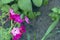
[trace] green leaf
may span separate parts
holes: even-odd
[[[35,12],[29,12],[27,16],[31,19],[34,19],[36,17],[34,13]]]
[[[53,19],[51,20],[55,20],[59,17],[58,14],[54,13],[50,13],[49,16]]]
[[[49,34],[55,27],[59,21],[58,17],[54,22],[50,25],[45,34],[42,38],[41,40],[45,40],[46,36],[50,35]]]
[[[34,4],[38,7],[40,7],[42,4],[43,0],[32,0]]]
[[[1,12],[9,12],[10,6],[9,5],[6,5],[2,6],[1,10],[3,11]]]
[[[8,13],[2,13],[2,18],[6,17],[6,14]]]
[[[15,0],[2,0],[0,1],[4,4],[10,3],[11,2]]]
[[[58,13],[60,16],[60,8],[58,8]]]
[[[0,8],[1,8],[3,4],[2,4],[0,0]]]
[[[45,5],[48,4],[48,0],[43,0],[43,4]]]
[[[52,11],[56,13],[56,14],[60,14],[60,8],[58,8],[54,7],[53,9],[52,7]]]
[[[42,13],[39,12],[34,13],[37,15],[35,16],[38,16]]]
[[[55,19],[60,17],[60,8],[55,7],[51,9],[52,11],[52,13],[48,15],[51,16],[54,21]]]
[[[11,39],[11,35],[7,33],[7,30],[1,27],[0,28],[0,40],[10,40]]]
[[[54,7],[56,8],[52,8],[52,11],[56,13],[58,12],[58,8]]]
[[[18,10],[18,5],[16,4],[14,4],[10,7],[15,11],[13,12],[17,12]]]
[[[32,7],[31,0],[18,0],[18,4],[19,8],[23,10],[24,11],[32,11]]]
[[[31,19],[33,19],[40,15],[40,12],[30,12],[26,15]]]

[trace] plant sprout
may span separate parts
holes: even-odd
[[[43,36],[41,40],[45,40],[46,37],[49,36],[50,32],[55,28],[58,23],[60,19],[60,9],[58,8],[52,8],[52,13],[51,13],[48,15],[52,18],[53,22],[49,27],[46,32],[44,36]]]

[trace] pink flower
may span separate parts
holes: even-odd
[[[20,34],[20,29],[19,28],[15,28],[15,26],[11,32],[13,35],[14,36],[16,36],[16,34]]]
[[[22,35],[17,34],[16,36],[13,36],[12,40],[19,40],[17,39],[21,38]]]
[[[25,17],[25,21],[29,24],[30,24],[29,19],[26,15]]]
[[[24,22],[23,18],[22,20],[19,14],[14,13],[14,12],[11,8],[9,11],[10,15],[10,19],[15,21],[19,23],[20,23]]]
[[[11,9],[9,10],[10,14],[14,15],[15,14],[13,10]]]
[[[10,20],[12,20],[19,23],[23,23],[25,21],[29,24],[30,24],[29,19],[26,15],[23,20],[22,18],[21,18],[19,14],[14,13],[13,9],[11,9],[9,10],[10,16]]]
[[[13,40],[19,40],[17,39],[21,38],[22,34],[26,31],[25,28],[25,26],[23,24],[20,28],[16,27],[17,28],[14,27],[11,32],[11,33],[13,36]]]
[[[22,33],[26,32],[25,27],[25,25],[22,25],[20,28],[20,32]]]

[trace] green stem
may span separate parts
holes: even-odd
[[[30,40],[30,35],[31,34],[27,33],[27,40]]]
[[[4,15],[1,15],[1,18],[2,28],[4,24],[3,23],[3,17],[2,16]]]
[[[57,18],[49,27],[47,31],[41,40],[45,40],[45,39],[48,35],[55,27],[59,21],[59,18]]]
[[[10,33],[10,32],[13,27],[12,24],[13,26],[12,19],[11,21],[11,27],[9,29],[8,33]]]
[[[34,34],[34,40],[36,40],[36,31]]]

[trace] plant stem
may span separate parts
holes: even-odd
[[[47,30],[47,31],[41,40],[45,40],[45,39],[48,35],[55,27],[59,21],[59,18],[57,18],[49,27]]]
[[[8,20],[8,17],[6,20],[6,21],[3,22],[4,25]]]
[[[30,40],[30,35],[31,34],[27,33],[27,40]]]
[[[11,27],[9,29],[8,33],[10,33],[10,32],[13,27],[13,24],[11,19]]]
[[[2,16],[4,15],[1,15],[1,20],[2,26],[3,28],[3,17]]]
[[[36,32],[34,32],[34,40],[36,40]]]

